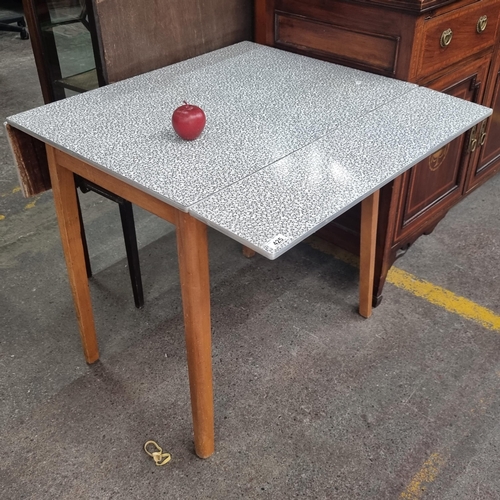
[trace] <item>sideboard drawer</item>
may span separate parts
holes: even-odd
[[[348,65],[353,64],[366,69],[391,76],[395,74],[400,37],[355,29],[310,18],[309,19],[286,12],[275,12],[275,42],[277,46],[293,50],[306,51],[309,55],[313,55],[324,59],[333,58],[337,61]]]
[[[420,81],[424,77],[462,60],[474,54],[493,46],[495,41],[498,24],[499,3],[491,1],[481,1],[437,17],[425,20],[424,25],[420,55],[418,64],[417,77]]]

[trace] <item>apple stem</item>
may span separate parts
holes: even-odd
[[[187,106],[188,104],[184,99],[183,103]]]

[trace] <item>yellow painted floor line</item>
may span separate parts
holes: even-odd
[[[38,198],[35,199],[27,204],[24,208],[27,209],[31,209],[35,207],[36,205],[37,200],[38,202]]]
[[[460,316],[478,323],[489,330],[500,331],[500,316],[488,309],[479,305],[444,288],[432,284],[400,269],[393,267],[388,273],[386,281],[391,284],[411,293]],[[306,241],[310,246],[324,253],[328,254],[353,266],[359,267],[359,259],[351,254],[325,241],[313,236]]]
[[[434,285],[400,269],[393,267],[389,272],[387,278],[388,282],[417,296],[425,299],[429,302],[461,316],[469,320],[475,321],[487,329],[500,331],[500,317],[488,309],[481,306],[463,297],[459,296],[444,288]]]
[[[1,193],[0,196],[2,198],[18,192],[21,191],[21,187],[20,186],[16,186],[10,191],[12,192],[6,193]]]
[[[399,495],[399,499],[410,500],[417,500],[421,498],[430,483],[434,482],[438,475],[442,466],[446,461],[439,453],[433,453],[424,463],[419,471],[417,472],[403,492]]]

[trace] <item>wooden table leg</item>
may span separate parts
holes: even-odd
[[[361,227],[360,250],[360,283],[359,314],[366,318],[370,317],[372,312],[374,272],[376,245],[379,198],[379,191],[377,191],[362,201],[361,212]]]
[[[73,173],[57,164],[54,147],[46,146],[55,205],[63,248],[66,261],[69,279],[76,311],[85,358],[89,364],[98,360],[99,356],[92,309],[91,300],[81,234],[81,229],[78,209],[77,196]]]
[[[208,458],[214,451],[214,425],[211,338],[210,298],[208,250],[206,225],[185,213],[178,212],[177,233],[178,254],[184,317],[189,378],[196,454],[201,458]]]
[[[251,258],[255,256],[256,252],[248,247],[243,245],[242,247],[242,251],[243,255],[247,258]]]

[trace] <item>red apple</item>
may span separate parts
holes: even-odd
[[[206,117],[204,112],[200,107],[189,104],[184,100],[184,105],[177,108],[172,115],[172,124],[175,131],[182,139],[189,140],[193,140],[199,137],[205,126],[206,122]]]

